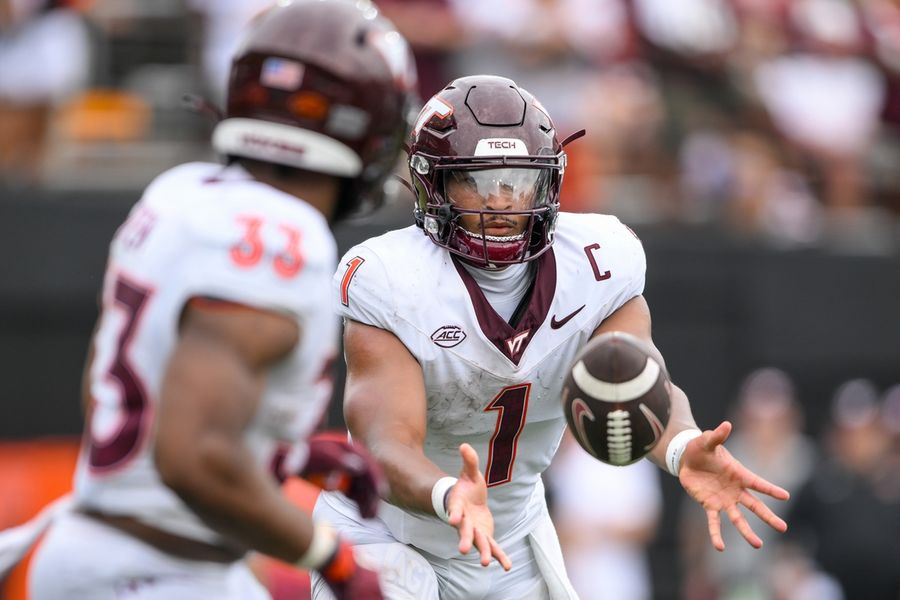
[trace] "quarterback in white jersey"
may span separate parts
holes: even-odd
[[[330,296],[330,281],[336,266],[336,247],[330,223],[380,198],[381,185],[398,153],[411,100],[410,54],[402,37],[366,2],[302,1],[279,3],[255,19],[233,63],[226,117],[216,125],[212,143],[229,164],[189,163],[162,174],[152,182],[112,240],[102,294],[101,312],[88,357],[83,383],[87,428],[77,468],[72,511],[58,515],[38,553],[30,575],[30,594],[35,600],[216,598],[228,600],[269,597],[240,559],[251,549],[320,573],[336,597],[377,600],[382,597],[376,573],[357,564],[350,544],[279,494],[278,480],[296,474],[348,494],[363,514],[372,514],[381,487],[377,468],[362,447],[312,433],[320,423],[332,392],[331,366],[337,351],[338,324]],[[315,115],[303,99],[316,98]]]
[[[345,323],[344,339],[348,370],[345,413],[352,434],[368,446],[388,476],[392,492],[376,520],[360,519],[351,503],[333,494],[322,494],[314,515],[332,520],[381,571],[390,598],[575,598],[547,512],[541,476],[558,447],[565,425],[560,396],[564,378],[576,354],[593,335],[612,330],[627,331],[651,342],[649,312],[643,298],[646,257],[635,234],[613,216],[558,213],[558,194],[566,159],[547,113],[531,95],[506,78],[479,76],[457,79],[429,101],[415,125],[408,163],[417,194],[416,225],[388,233],[355,246],[342,258],[333,285]],[[667,453],[677,453],[672,469],[692,496],[708,510],[713,544],[721,546],[717,514],[724,509],[752,545],[760,544],[736,506],[742,504],[780,530],[786,525],[747,490],[784,497],[786,492],[751,474],[720,446],[730,431],[729,423],[702,434],[695,428],[685,394],[673,386],[671,424],[651,458],[663,467]],[[314,577],[314,596],[326,599],[328,593]],[[479,556],[467,557],[473,545]]]

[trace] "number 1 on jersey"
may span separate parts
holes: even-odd
[[[341,286],[341,301],[344,306],[349,306],[349,287],[352,279],[358,269],[366,260],[361,257],[357,256],[346,263],[347,269],[342,279]]]
[[[508,483],[512,478],[512,471],[516,456],[519,436],[524,428],[526,420],[531,383],[504,387],[487,406],[484,412],[498,410],[497,422],[494,433],[490,441],[487,464],[485,471],[487,487]]]

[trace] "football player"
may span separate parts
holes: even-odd
[[[285,0],[255,18],[232,64],[225,118],[214,128],[213,145],[229,164],[187,163],[162,174],[151,183],[112,241],[102,295],[101,313],[83,376],[87,429],[75,479],[74,509],[57,517],[36,557],[29,580],[32,599],[244,599],[269,597],[240,560],[251,549],[318,572],[338,598],[382,598],[375,573],[356,564],[351,547],[336,533],[281,497],[276,479],[293,473],[341,486],[367,516],[373,513],[379,485],[377,465],[345,440],[308,437],[320,421],[332,391],[330,367],[337,351],[338,322],[328,294],[337,256],[330,224],[355,210],[379,203],[382,185],[403,143],[416,78],[406,42],[369,2]]]
[[[630,332],[652,345],[650,312],[644,298],[645,256],[639,239],[613,215],[559,213],[559,193],[567,158],[548,114],[533,96],[506,78],[476,75],[455,80],[426,104],[415,123],[408,150],[410,174],[416,195],[415,225],[373,238],[351,249],[342,259],[333,283],[343,319],[348,373],[344,411],[352,436],[367,445],[388,477],[391,492],[377,519],[363,520],[351,502],[330,492],[320,495],[314,515],[333,522],[371,563],[380,565],[386,595],[392,599],[535,598],[574,598],[545,501],[541,476],[556,451],[566,424],[560,401],[562,383],[575,355],[592,336],[613,330]],[[649,457],[679,478],[686,491],[707,510],[711,543],[721,551],[720,514],[723,510],[752,546],[762,545],[738,507],[742,505],[780,532],[787,525],[750,492],[754,491],[784,499],[788,492],[759,478],[733,459],[723,445],[732,427],[726,422],[707,432],[696,428],[686,395],[673,384],[671,423]],[[327,581],[313,575],[314,597],[328,598]]]

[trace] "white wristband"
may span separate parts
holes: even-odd
[[[681,465],[682,456],[687,445],[690,441],[702,435],[702,432],[698,429],[687,429],[676,434],[669,443],[666,452],[666,465],[668,470],[673,476],[678,477]]]
[[[457,483],[458,479],[454,477],[447,476],[440,479],[434,484],[431,494],[432,505],[435,513],[439,518],[445,522],[449,522],[449,514],[445,505],[445,498],[450,489]]]
[[[295,564],[302,569],[309,570],[317,570],[333,556],[338,546],[338,538],[337,534],[332,527],[324,523],[315,523],[312,538],[308,547],[304,554]]]

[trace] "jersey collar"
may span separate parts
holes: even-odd
[[[523,301],[527,302],[525,310],[515,327],[511,325],[498,315],[490,304],[476,281],[456,257],[452,256],[454,265],[469,294],[476,317],[483,334],[502,354],[517,366],[533,336],[547,317],[556,287],[556,263],[552,247],[538,259],[534,282],[529,295]]]

